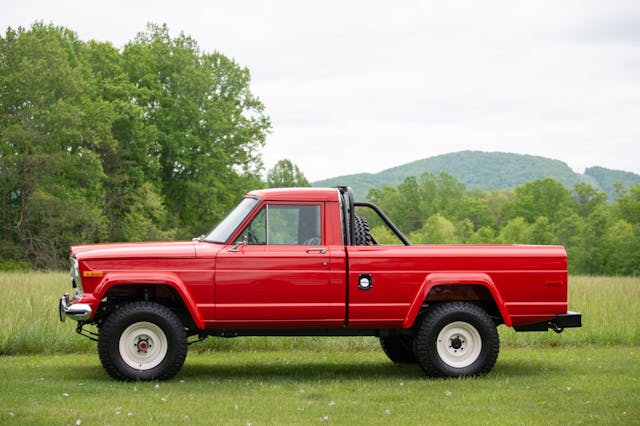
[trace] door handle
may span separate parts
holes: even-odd
[[[314,253],[325,254],[327,253],[327,249],[325,248],[314,248],[312,249],[308,249],[306,252],[309,254]]]

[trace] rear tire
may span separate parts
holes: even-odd
[[[402,364],[412,364],[417,362],[413,349],[413,336],[390,336],[388,337],[380,337],[380,343],[383,350],[389,359],[395,363]]]
[[[473,304],[464,302],[451,302],[435,306],[426,313],[415,337],[414,350],[417,361],[428,376],[435,377],[458,377],[477,376],[487,374],[495,365],[499,352],[499,338],[495,323],[483,309]]]
[[[176,375],[184,363],[187,352],[187,336],[183,325],[176,314],[165,306],[154,302],[138,301],[125,305],[108,316],[100,328],[98,343],[98,351],[101,362],[108,374],[114,379],[128,381],[167,380]]]

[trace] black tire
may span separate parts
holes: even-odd
[[[123,306],[108,316],[99,329],[98,350],[101,363],[109,375],[116,380],[133,381],[166,380],[175,376],[181,368],[185,360],[187,352],[187,336],[183,325],[176,314],[164,305],[147,301],[136,301]]]
[[[495,323],[482,308],[470,303],[462,302],[452,302],[438,305],[426,312],[419,327],[414,340],[414,353],[419,364],[429,377],[458,377],[477,376],[487,374],[495,365],[499,352],[499,338]]]
[[[357,246],[363,246],[374,245],[373,240],[367,220],[364,217],[356,216],[354,218],[354,233],[355,239],[354,244]]]
[[[383,350],[389,359],[395,363],[402,364],[413,364],[417,362],[413,349],[413,336],[390,336],[388,337],[380,337],[380,343]]]

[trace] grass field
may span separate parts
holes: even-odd
[[[82,424],[231,424],[235,425],[302,424],[500,424],[560,425],[575,424],[637,424],[640,413],[640,352],[637,347],[616,347],[545,348],[512,348],[503,352],[493,372],[484,378],[459,380],[427,380],[417,366],[397,366],[388,361],[380,351],[344,351],[330,348],[322,351],[247,351],[235,353],[190,353],[182,372],[171,382],[120,383],[110,380],[99,364],[95,355],[35,356],[4,357],[0,361],[0,392],[3,396],[0,405],[0,424],[75,424],[79,419]]]
[[[640,424],[640,278],[570,278],[570,308],[584,314],[582,329],[569,329],[563,333],[518,333],[500,326],[502,349],[496,367],[488,376],[475,379],[447,380],[426,379],[417,366],[396,366],[385,358],[375,338],[265,338],[213,339],[191,346],[185,366],[172,382],[122,383],[111,381],[100,366],[94,343],[73,333],[73,321],[62,324],[57,319],[57,298],[69,288],[66,273],[0,273],[0,286],[5,297],[0,302],[0,356],[0,424],[229,424],[233,425],[294,424]]]

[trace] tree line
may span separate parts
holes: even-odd
[[[202,226],[212,226],[226,213],[244,191],[262,185],[262,160],[260,151],[271,126],[261,101],[250,92],[250,72],[222,54],[202,52],[195,40],[183,34],[172,38],[166,25],[150,25],[120,50],[106,42],[82,41],[70,29],[37,23],[28,28],[8,29],[0,41],[0,264],[5,268],[28,265],[37,268],[57,268],[67,265],[68,247],[70,243],[188,238],[206,231]]]
[[[250,90],[250,71],[218,52],[202,52],[195,40],[183,34],[172,38],[166,25],[151,24],[120,50],[107,42],[83,41],[70,29],[37,23],[28,28],[8,29],[0,42],[0,269],[32,268],[46,269],[67,267],[68,245],[94,242],[184,239],[199,235],[223,218],[244,192],[258,187],[309,186],[301,170],[289,160],[280,160],[262,179],[263,168],[261,149],[272,126],[262,103]],[[509,243],[564,244],[567,248],[571,273],[640,275],[640,186],[618,187],[616,201],[608,204],[607,195],[584,183],[577,184],[570,190],[550,179],[532,181],[512,190],[470,191],[448,174],[424,174],[398,184],[368,191],[368,199],[380,205],[413,243]],[[374,233],[381,243],[394,241],[372,218]]]
[[[615,201],[609,204],[605,193],[585,183],[576,183],[571,190],[551,178],[530,181],[512,190],[467,190],[464,185],[446,173],[437,175],[426,173],[418,177],[409,177],[397,186],[385,186],[381,189],[370,189],[367,199],[379,205],[412,243],[421,244],[471,243],[556,244],[564,245],[569,255],[569,272],[579,274],[640,275],[640,184],[627,188],[617,184]],[[370,218],[373,233],[379,243],[398,243],[394,236],[373,218]]]

